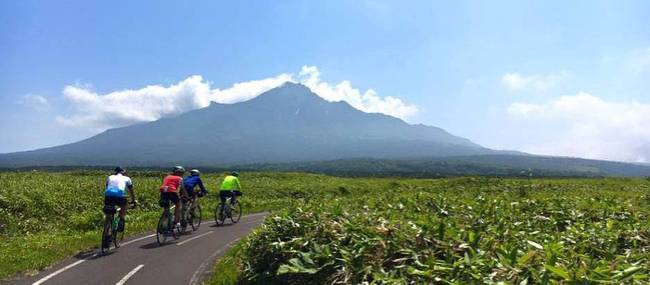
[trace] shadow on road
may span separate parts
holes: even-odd
[[[221,225],[217,225],[216,223],[214,224],[209,227],[217,228],[222,227],[226,227],[235,225],[236,224],[230,223]]]
[[[153,249],[162,247],[170,245],[175,243],[173,241],[167,242],[161,245],[157,244],[159,243],[155,241],[141,246],[138,248],[145,249]]]
[[[87,259],[94,258],[92,257],[96,254],[98,256],[102,254],[99,251],[99,249],[92,249],[94,250],[90,250],[82,252],[81,252],[73,256],[74,258],[79,259]]]

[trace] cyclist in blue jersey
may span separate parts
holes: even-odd
[[[127,210],[126,203],[127,205],[127,189],[131,199],[131,204],[137,205],[135,193],[131,179],[126,174],[126,170],[120,167],[115,167],[114,174],[109,176],[106,183],[106,188],[104,193],[105,199],[104,198],[105,209],[114,209],[115,205],[121,208],[119,215],[120,219],[118,225],[118,231],[124,231],[124,220]],[[111,233],[109,231],[109,238]]]
[[[199,201],[196,197],[202,197],[206,195],[207,191],[203,184],[203,183],[200,177],[200,171],[196,169],[192,169],[189,176],[183,178],[183,186],[192,204],[191,204],[193,208],[197,206]],[[195,190],[196,186],[198,186],[198,192]]]

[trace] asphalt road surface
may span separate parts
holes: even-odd
[[[210,274],[215,260],[226,252],[229,247],[245,236],[262,222],[267,213],[261,213],[245,216],[236,224],[230,224],[228,219],[223,226],[217,227],[213,221],[203,221],[199,229],[193,233],[189,227],[189,233],[182,235],[177,241],[170,237],[165,245],[161,246],[157,243],[155,234],[151,233],[125,239],[119,249],[111,249],[107,255],[101,256],[98,249],[92,252],[80,254],[34,276],[10,281],[6,284],[32,284],[37,285],[44,284],[48,285],[63,284],[118,284],[154,284],[159,285],[176,284],[199,284]]]

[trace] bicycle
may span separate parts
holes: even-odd
[[[180,230],[176,226],[173,220],[174,215],[172,210],[175,210],[175,205],[169,205],[172,203],[168,200],[160,200],[160,204],[163,208],[163,212],[159,220],[157,227],[156,236],[158,244],[162,245],[166,242],[167,238],[171,235],[175,240],[179,238]]]
[[[242,215],[242,208],[241,203],[237,200],[232,202],[232,197],[227,197],[224,205],[221,201],[216,207],[214,217],[215,215],[215,221],[219,226],[224,224],[226,218],[230,218],[232,223],[237,223],[240,219]],[[240,196],[243,194],[239,191],[233,191],[234,196]]]
[[[117,213],[121,211],[121,207],[118,205],[105,205],[104,207],[105,219],[102,236],[102,241],[100,246],[101,254],[103,255],[109,251],[111,242],[114,244],[115,248],[119,248],[124,236],[124,228],[120,231],[118,230],[120,217],[115,215]],[[130,202],[131,208],[135,208],[136,204]],[[108,236],[109,231],[112,235]]]
[[[190,225],[193,231],[195,231],[199,229],[201,222],[201,207],[196,201],[197,197],[193,199],[184,199],[182,205],[181,226],[181,230],[183,233],[186,232],[188,223]]]

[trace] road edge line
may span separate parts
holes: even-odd
[[[42,284],[48,280],[65,271],[69,269],[86,261],[88,260],[86,259],[81,259],[58,270],[44,277],[33,283],[31,284],[34,285],[38,285]]]

